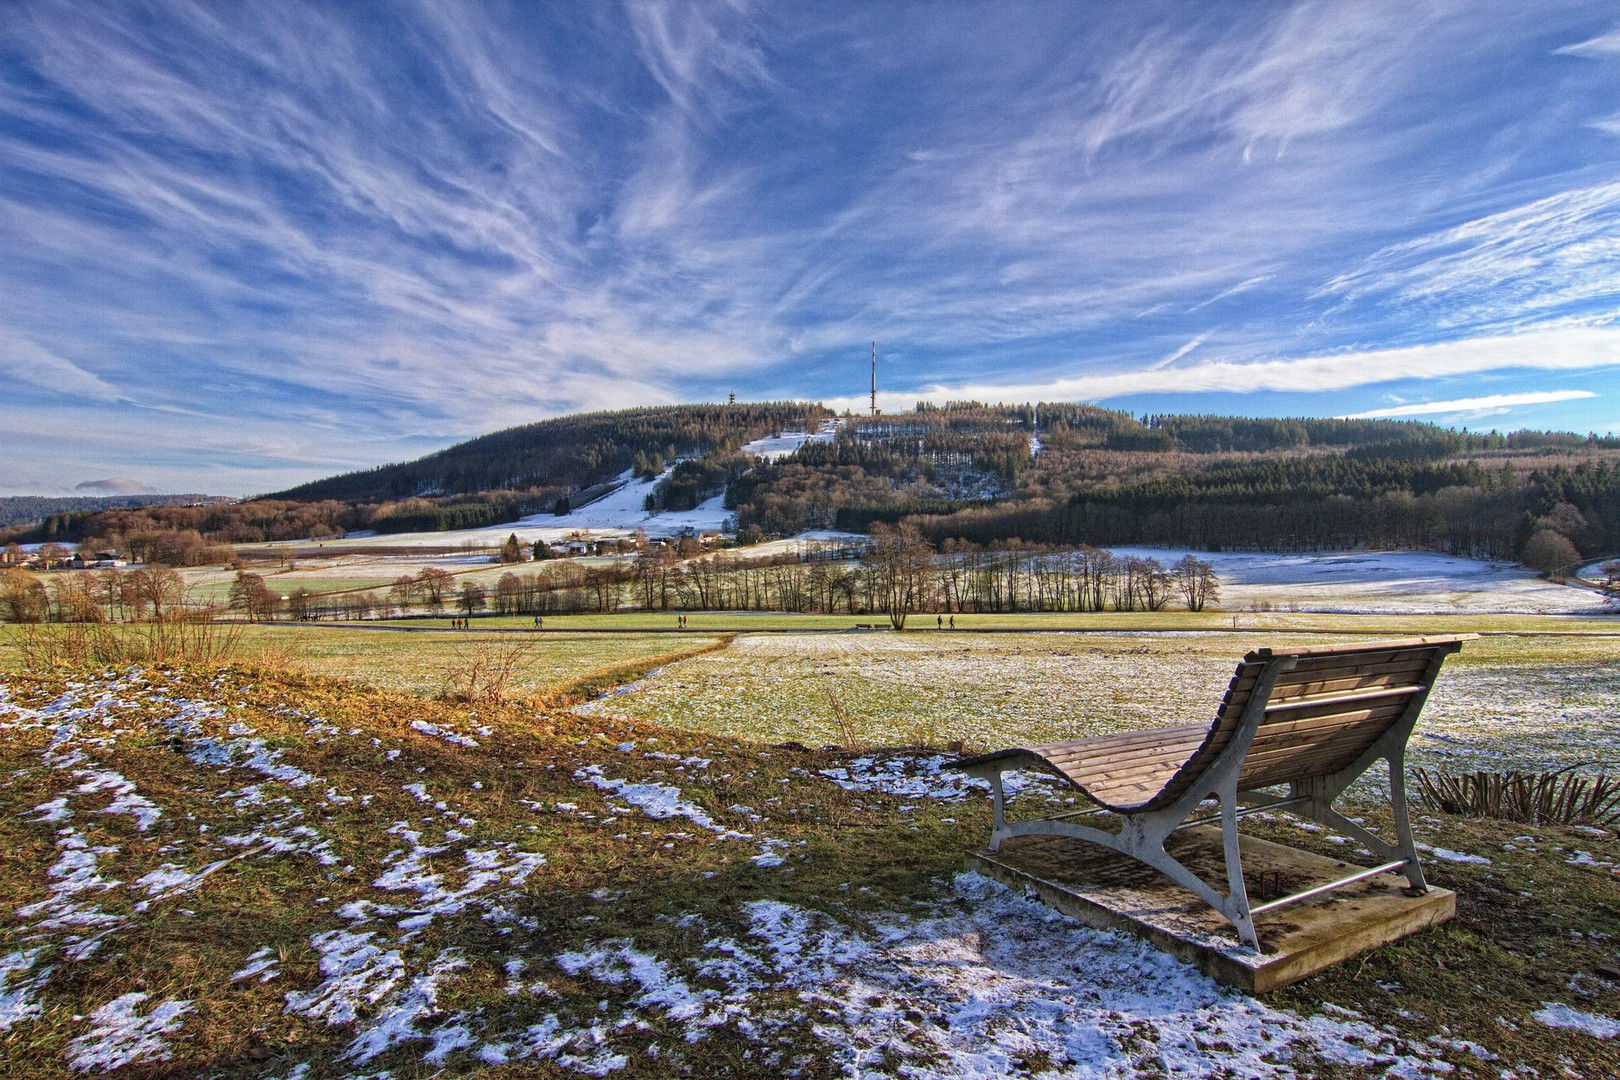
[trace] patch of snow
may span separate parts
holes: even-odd
[[[276,966],[280,959],[270,946],[264,946],[248,956],[243,967],[234,973],[228,981],[235,982],[258,976],[258,981],[262,983],[281,974]]]
[[[827,421],[816,432],[784,431],[776,436],[757,439],[741,447],[742,452],[771,461],[790,455],[808,443],[832,442],[836,437],[840,425],[838,421]]]
[[[42,814],[41,816],[30,820],[41,823],[65,821],[73,817],[73,811],[67,807],[67,798],[63,796],[34,807],[31,812]]]
[[[99,812],[105,814],[125,814],[135,817],[138,830],[144,831],[150,828],[161,815],[162,811],[149,800],[137,793],[135,784],[114,770],[86,768],[73,770],[73,776],[87,778],[75,790],[80,794],[89,794],[111,790],[115,797],[113,802]]]
[[[1469,864],[1491,865],[1493,861],[1486,857],[1459,852],[1441,847],[1434,847],[1421,843],[1414,843],[1416,849],[1446,861]]]
[[[52,971],[49,967],[33,973],[34,966],[45,946],[37,946],[31,949],[15,951],[0,957],[0,1033],[7,1031],[17,1023],[41,1015],[41,1006],[37,996]]]
[[[1620,1022],[1612,1018],[1577,1010],[1563,1003],[1544,1002],[1544,1007],[1532,1014],[1533,1018],[1547,1026],[1584,1032],[1598,1039],[1608,1039],[1620,1037]]]
[[[715,822],[700,806],[682,799],[680,788],[656,783],[633,783],[628,780],[604,777],[600,766],[592,765],[575,772],[574,776],[600,790],[629,803],[654,819],[664,820],[676,817],[686,818],[700,827],[718,834],[723,838],[747,838],[749,834],[739,833]]]
[[[135,1063],[167,1060],[173,1055],[164,1038],[175,1033],[181,1025],[181,1017],[193,1009],[191,1002],[183,1000],[163,1001],[142,1016],[135,1008],[149,997],[147,993],[133,992],[114,999],[90,1015],[92,1030],[72,1040],[67,1049],[68,1064],[75,1070],[104,1072]]]
[[[353,1023],[363,1010],[384,998],[407,974],[400,951],[384,949],[372,943],[375,933],[333,930],[312,935],[309,942],[320,954],[319,969],[325,980],[307,992],[293,991],[285,995],[287,1012],[336,1025]]]
[[[615,985],[633,981],[641,987],[641,992],[632,1003],[644,1007],[657,1007],[672,1020],[690,1020],[703,1015],[709,1002],[719,995],[713,991],[695,991],[682,979],[672,976],[666,964],[655,957],[635,949],[631,942],[620,940],[605,943],[588,952],[570,951],[557,957],[558,966],[572,976],[586,974],[600,981]],[[722,1015],[710,1021],[720,1022]]]
[[[409,725],[412,729],[424,734],[436,737],[453,744],[469,748],[477,748],[480,744],[471,738],[420,720],[412,720]]]
[[[406,1041],[431,1038],[434,1044],[423,1059],[438,1067],[452,1050],[470,1045],[476,1041],[466,1027],[453,1021],[442,1025],[432,1033],[425,1033],[416,1028],[419,1021],[438,1012],[437,996],[439,981],[467,965],[458,950],[443,950],[422,974],[413,977],[402,995],[389,1003],[356,1037],[346,1051],[346,1056],[364,1063]]]
[[[844,767],[820,770],[820,774],[847,791],[875,791],[903,798],[926,798],[942,800],[955,800],[990,792],[989,782],[950,768],[957,758],[945,755],[916,755],[896,754],[881,757],[869,756],[853,759]],[[1030,789],[1051,789],[1056,779],[1029,770],[1003,773],[1003,786],[1008,796]]]

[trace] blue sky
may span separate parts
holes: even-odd
[[[1124,409],[1280,415],[1405,415],[1468,428],[1620,429],[1620,12],[1592,2],[922,3],[62,3],[10,0],[0,18],[0,493],[55,493],[114,476],[162,490],[244,494],[414,456],[486,431],[567,412],[665,402],[796,397],[863,406],[870,342],[878,341],[882,405],[900,410],[921,399],[1082,400]]]

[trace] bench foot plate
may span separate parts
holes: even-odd
[[[1042,901],[1092,927],[1130,931],[1223,983],[1257,995],[1297,981],[1344,960],[1450,919],[1456,911],[1453,892],[1433,887],[1424,895],[1409,896],[1405,877],[1386,873],[1319,898],[1257,916],[1255,925],[1265,952],[1258,954],[1238,941],[1235,928],[1194,896],[1141,863],[1103,848],[1066,837],[1031,836],[1008,839],[998,853],[976,852],[967,855],[967,868],[1015,888],[1030,888]],[[1241,839],[1245,880],[1252,903],[1344,877],[1354,870],[1351,864],[1245,835]],[[1225,876],[1220,829],[1201,826],[1176,833],[1166,845],[1168,852],[1206,880],[1220,883]]]

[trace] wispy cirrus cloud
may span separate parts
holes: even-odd
[[[1615,274],[1620,251],[1620,182],[1567,191],[1388,246],[1326,283],[1319,295],[1361,303],[1378,296],[1424,310],[1438,326],[1494,329],[1568,313],[1611,310],[1620,293],[1620,275]]]
[[[1596,397],[1595,392],[1572,390],[1490,395],[1444,401],[1426,402],[1396,405],[1347,415],[1342,419],[1394,418],[1445,415],[1466,415],[1479,416],[1499,414],[1516,407],[1548,404]]]
[[[95,374],[33,342],[11,336],[0,326],[0,373],[17,381],[48,392],[52,395],[106,402],[117,401],[120,396],[117,389]]]
[[[492,428],[578,409],[755,394],[828,398],[859,389],[866,343],[877,337],[897,400],[932,394],[1094,398],[1223,386],[1321,392],[1375,374],[1444,378],[1474,336],[1472,372],[1540,370],[1496,339],[1601,325],[1614,301],[1613,244],[1620,206],[1610,138],[1590,122],[1613,111],[1605,81],[1613,27],[1579,2],[1522,5],[1429,0],[1402,8],[1287,1],[1214,9],[1169,2],[1137,5],[1099,21],[1076,6],[850,5],[824,11],[738,2],[551,6],[442,3],[377,7],[200,5],[164,0],[109,6],[21,0],[0,7],[0,287],[7,326],[60,361],[57,389],[77,383],[87,425],[106,407],[133,430],[158,408],[170,419],[149,432],[178,470],[189,445],[217,446],[213,417],[233,411],[254,451],[228,457],[244,490],[398,458]],[[49,391],[5,365],[0,380],[28,388],[30,409]],[[287,428],[276,451],[259,434]]]
[[[1556,327],[1541,331],[1412,347],[1246,362],[1216,359],[1176,367],[1154,366],[1135,370],[1060,378],[1040,383],[988,382],[930,386],[917,392],[880,395],[882,406],[891,410],[909,407],[913,401],[977,400],[1019,402],[1052,401],[1099,401],[1150,394],[1253,393],[1260,391],[1324,394],[1409,379],[1443,379],[1512,370],[1549,372],[1620,368],[1620,327]],[[1596,396],[1586,391],[1555,391],[1515,395],[1521,404],[1579,400]],[[861,398],[852,396],[830,400],[838,408],[857,408]]]

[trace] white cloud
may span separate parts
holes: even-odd
[[[1609,301],[1620,294],[1620,182],[1570,190],[1380,249],[1354,270],[1335,276],[1320,292],[1354,302],[1383,295],[1424,310],[1438,326],[1503,327],[1528,319],[1543,320],[1558,312]]]
[[[1600,58],[1612,56],[1620,56],[1620,27],[1606,33],[1575,44],[1570,45],[1554,50],[1558,53],[1593,58]]]
[[[1514,407],[1552,403],[1596,397],[1594,392],[1573,390],[1492,395],[1446,401],[1398,405],[1351,414],[1341,418],[1349,419],[1393,418],[1413,416],[1470,413],[1497,413]]]
[[[118,390],[98,376],[28,340],[13,337],[8,334],[0,342],[0,372],[13,379],[66,396],[105,402],[117,401],[120,396]]]
[[[1039,383],[971,384],[926,387],[915,391],[880,394],[880,404],[887,409],[908,408],[916,401],[972,400],[1014,402],[1053,401],[1101,401],[1130,395],[1211,392],[1328,392],[1398,380],[1463,376],[1510,369],[1573,370],[1620,366],[1620,327],[1558,327],[1541,331],[1409,347],[1242,363],[1214,359],[1193,365],[1061,378]],[[828,399],[834,408],[858,408],[859,397]],[[1556,400],[1571,400],[1583,394],[1574,393]]]

